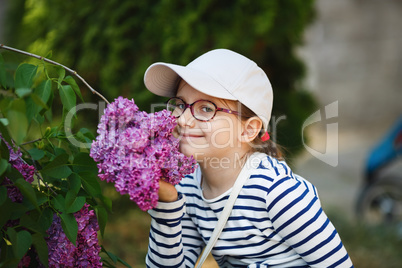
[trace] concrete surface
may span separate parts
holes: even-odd
[[[352,218],[357,194],[363,178],[364,161],[368,152],[383,135],[402,112],[402,32],[399,27],[402,23],[402,1],[396,0],[316,0],[317,18],[305,33],[306,44],[298,51],[308,66],[308,74],[305,85],[316,95],[322,110],[328,104],[338,101],[338,115],[328,123],[337,124],[338,130],[327,133],[325,122],[318,122],[305,128],[311,140],[310,147],[319,152],[338,158],[337,166],[328,165],[306,150],[297,162],[296,172],[317,185],[324,209],[335,209]],[[337,149],[326,152],[327,142],[326,135],[330,135],[328,142],[338,144]]]

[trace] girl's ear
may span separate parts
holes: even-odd
[[[250,118],[243,124],[243,131],[241,136],[242,142],[246,142],[248,143],[254,140],[259,134],[262,127],[262,121],[259,117],[255,116]]]

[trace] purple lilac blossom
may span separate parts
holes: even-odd
[[[53,223],[47,232],[48,236],[46,239],[47,241],[49,252],[49,267],[80,267],[102,267],[101,258],[99,255],[101,248],[98,242],[97,232],[99,228],[96,216],[93,210],[89,210],[89,205],[85,204],[83,208],[74,214],[78,225],[78,233],[75,247],[67,237],[62,228],[60,219],[55,213],[53,219]]]
[[[145,211],[156,206],[158,198],[159,180],[162,178],[175,186],[185,175],[194,172],[196,163],[193,157],[188,157],[179,152],[179,141],[171,134],[176,125],[176,119],[166,110],[149,114],[139,110],[134,101],[119,96],[115,101],[109,104],[105,110],[98,126],[98,135],[91,148],[90,156],[98,163],[99,179],[114,183],[116,190],[122,194],[128,194],[131,200],[136,202],[139,207]]]
[[[97,232],[99,228],[96,216],[93,210],[89,210],[89,205],[85,204],[81,210],[74,214],[78,225],[77,248],[67,238],[62,228],[60,218],[54,213],[53,223],[47,232],[47,241],[49,253],[49,267],[102,267],[100,253],[101,247],[99,246]],[[27,182],[32,183],[34,179],[35,168],[24,161],[20,149],[16,151],[8,144],[0,134],[0,138],[8,147],[10,156],[9,163],[20,172],[23,177]],[[19,190],[8,178],[4,178],[2,185],[6,185],[8,197],[14,202],[18,203],[22,202],[23,197]],[[27,253],[18,264],[18,267],[30,267],[31,263],[31,258]],[[13,227],[19,224],[19,220],[9,220],[4,227]],[[39,267],[44,267],[37,258],[36,257]]]
[[[9,162],[13,168],[17,169],[21,174],[26,181],[30,183],[34,181],[35,168],[27,163],[21,158],[22,154],[19,148],[16,152],[5,140],[0,133],[0,138],[7,146],[9,150]],[[7,196],[14,202],[18,202],[18,203],[22,202],[23,196],[18,188],[14,186],[12,182],[9,178],[5,177],[1,185],[6,185],[7,191]]]

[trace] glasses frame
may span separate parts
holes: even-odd
[[[167,109],[168,109],[169,102],[173,99],[177,99],[182,101],[185,106],[182,113],[179,115],[174,117],[178,118],[183,115],[187,108],[190,108],[191,113],[194,118],[199,121],[203,122],[207,122],[213,119],[218,111],[224,112],[230,114],[239,115],[239,112],[224,108],[218,107],[217,106],[214,102],[207,100],[201,99],[196,101],[191,104],[187,104],[184,100],[178,97],[173,97],[169,99],[168,99],[166,103]],[[195,117],[194,112],[194,104],[195,104],[202,101],[205,101],[211,103],[215,108],[215,112],[213,116],[210,119],[206,120],[199,119]]]

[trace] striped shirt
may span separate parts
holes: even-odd
[[[285,162],[266,156],[256,168],[252,170],[251,175],[242,188],[234,205],[230,216],[219,238],[211,252],[220,267],[354,267],[344,247],[336,230],[323,211],[318,196],[316,189],[312,184],[292,172]],[[176,187],[179,193],[179,201],[168,203],[159,202],[156,208],[148,211],[152,218],[149,239],[149,247],[146,259],[147,267],[194,267],[200,254],[210,237],[227,200],[231,190],[213,199],[205,199],[200,188],[201,172],[198,168],[194,173],[185,177]]]

